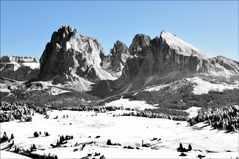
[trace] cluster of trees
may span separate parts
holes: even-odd
[[[108,139],[106,143],[106,145],[121,146],[121,144],[119,143],[113,143],[112,144],[111,139]]]
[[[210,91],[206,94],[196,95],[192,93],[193,87],[192,85],[186,85],[181,87],[174,91],[171,87],[172,86],[168,86],[157,91],[146,91],[138,92],[137,94],[133,93],[129,93],[124,95],[123,98],[128,98],[131,100],[143,100],[147,102],[149,104],[155,104],[159,105],[156,107],[162,107],[166,108],[173,109],[185,110],[193,106],[196,106],[204,108],[220,107],[224,107],[226,105],[239,104],[238,98],[239,90],[239,89],[225,90],[222,92],[214,91]]]
[[[58,147],[59,147],[63,144],[67,143],[67,139],[68,140],[74,139],[73,138],[72,134],[71,136],[69,135],[63,136],[65,135],[61,135],[59,139],[59,141],[58,139],[56,145],[51,144],[51,145],[53,148]]]
[[[22,121],[32,121],[32,113],[30,109],[28,108],[26,104],[19,102],[13,103],[12,101],[11,103],[9,102],[1,101],[0,108],[0,122],[4,122],[9,121],[16,119],[18,119]]]
[[[135,116],[139,117],[156,118],[164,118],[174,120],[180,121],[184,121],[188,119],[187,118],[188,113],[178,110],[162,109],[161,109],[145,109],[147,110],[140,111],[136,111],[127,113],[123,113],[122,116]]]
[[[190,143],[188,146],[188,148],[184,148],[182,144],[183,143],[180,143],[178,148],[177,149],[178,152],[182,152],[181,153],[179,156],[186,156],[188,155],[184,153],[192,150],[192,147]]]
[[[53,154],[51,154],[49,153],[48,155],[44,154],[42,155],[34,153],[31,153],[37,149],[37,148],[35,144],[32,144],[30,147],[30,149],[26,150],[21,149],[15,145],[15,148],[13,152],[21,154],[25,156],[27,156],[31,158],[38,159],[58,159],[58,156]]]
[[[191,126],[200,122],[205,122],[212,126],[212,127],[216,129],[220,129],[230,131],[236,131],[239,127],[239,117],[238,119],[239,113],[239,105],[232,105],[234,106],[229,106],[222,108],[218,108],[203,110],[199,111],[197,116],[189,119],[188,121]]]
[[[123,108],[124,107],[109,106],[104,106],[106,107],[100,106],[84,106],[74,107],[64,106],[66,107],[61,107],[57,109],[60,110],[64,110],[79,111],[91,111],[100,112],[102,113],[107,111],[111,111],[122,110]]]
[[[178,152],[187,152],[192,150],[192,147],[190,143],[188,146],[188,148],[184,148],[182,144],[183,143],[180,143],[178,148],[177,149]]]
[[[11,121],[16,119],[20,120],[24,122],[28,122],[32,121],[32,115],[34,115],[34,111],[41,114],[46,115],[48,110],[48,108],[44,107],[40,107],[30,102],[15,102],[1,101],[0,104],[0,122],[4,122]]]
[[[7,141],[14,139],[14,135],[12,133],[10,138],[9,138],[6,132],[4,132],[2,137],[0,137],[0,144]]]
[[[41,131],[39,132],[35,131],[33,134],[34,137],[40,137],[38,136],[42,135]],[[49,136],[49,133],[48,132],[44,132],[44,136]]]
[[[32,152],[28,150],[28,151],[23,152],[20,154],[27,156],[31,158],[38,159],[58,159],[58,156],[53,154],[50,154],[50,152],[47,156],[46,154],[42,155],[37,154],[33,153],[30,153]]]
[[[21,101],[27,102],[42,107],[49,106],[59,109],[57,108],[63,107],[67,105],[73,107],[77,107],[91,105],[91,106],[96,105],[95,100],[96,102],[99,98],[90,94],[86,92],[79,92],[72,90],[69,91],[71,92],[61,93],[63,94],[53,95],[49,94],[49,90],[45,89],[41,90],[28,91],[22,90],[18,89],[20,90],[16,90],[12,91],[10,96],[6,96],[1,100],[14,102]]]

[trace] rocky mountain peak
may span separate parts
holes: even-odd
[[[76,29],[72,29],[71,27],[67,26],[61,26],[57,31],[52,34],[52,37],[49,43],[47,43],[46,47],[41,57],[40,62],[41,67],[39,75],[37,80],[53,80],[53,83],[63,83],[70,82],[83,83],[87,83],[87,86],[84,85],[83,90],[87,90],[89,86],[92,82],[96,82],[103,79],[112,79],[113,77],[108,73],[101,68],[101,57],[100,57],[103,53],[103,49],[98,41],[95,39],[85,36],[79,34]]]
[[[76,32],[76,30],[74,30],[69,26],[65,25],[67,26],[61,26],[58,30],[53,33],[51,38],[51,42],[62,43],[60,42],[66,41],[70,39],[70,37],[74,36],[74,35]]]
[[[118,40],[114,43],[114,46],[111,50],[111,54],[113,55],[118,54],[122,55],[120,54],[128,54],[128,47],[126,46],[127,45],[122,42]]]
[[[150,45],[150,41],[151,41],[150,37],[144,34],[136,34],[135,37],[134,37],[132,42],[129,48],[130,53],[133,54],[137,52],[143,51],[142,50],[142,49]]]
[[[160,39],[162,40],[162,44],[164,44],[168,45],[171,49],[175,50],[178,54],[180,54],[184,56],[196,56],[202,58],[207,58],[209,57],[206,53],[191,45],[175,35],[168,32],[162,31],[160,35]]]
[[[239,63],[230,59],[222,57],[209,58],[206,54],[201,51],[183,40],[172,34],[167,32],[161,32],[160,37],[156,37],[151,40],[149,36],[141,34],[137,34],[134,38],[132,43],[129,48],[129,52],[132,56],[127,60],[121,75],[117,80],[111,83],[108,87],[109,87],[108,91],[111,96],[113,92],[126,92],[157,84],[164,83],[169,83],[174,81],[183,79],[188,77],[199,76],[208,76],[211,78],[238,79]],[[102,82],[95,88],[102,88],[101,84],[107,84]],[[93,91],[97,93],[97,91]]]
[[[118,71],[122,71],[123,68],[125,64],[127,59],[129,58],[129,54],[128,47],[122,42],[118,40],[117,40],[115,44],[114,42],[114,46],[111,50],[110,57],[111,64],[111,68],[112,70],[117,72]]]

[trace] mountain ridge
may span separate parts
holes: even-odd
[[[207,54],[181,39],[175,35],[168,32],[162,31],[159,36],[152,38],[144,34],[136,34],[129,47],[119,40],[115,42],[109,55],[105,55],[103,48],[99,42],[93,38],[79,34],[76,29],[73,29],[69,26],[62,26],[52,34],[50,41],[46,45],[45,49],[40,59],[40,69],[38,74],[33,81],[50,81],[54,84],[61,84],[68,88],[72,88],[78,91],[91,91],[97,95],[97,90],[102,89],[110,95],[119,93],[126,92],[156,84],[172,82],[178,80],[189,77],[204,75],[210,76],[214,78],[222,77],[228,79],[232,77],[237,79],[239,71],[239,62],[220,56],[210,58]]]

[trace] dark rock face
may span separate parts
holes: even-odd
[[[200,51],[174,36],[169,33],[162,32],[160,36],[155,38],[151,40],[149,44],[133,52],[137,55],[141,55],[128,60],[123,73],[124,79],[127,83],[133,80],[133,89],[141,88],[139,86],[145,86],[157,83],[161,81],[172,81],[180,79],[198,74],[219,75],[224,74],[224,76],[232,76],[238,74],[239,70],[239,66],[238,62],[228,59],[222,57],[218,59],[218,57],[210,59],[204,54]],[[135,46],[134,41],[139,41],[134,39],[130,48],[134,48],[131,46]]]
[[[101,68],[101,57],[103,53],[103,49],[96,39],[93,39],[89,37],[83,36],[77,33],[77,31],[68,26],[64,26],[60,28],[59,27],[58,31],[53,33],[51,40],[47,45],[40,60],[40,72],[38,76],[38,80],[53,80],[53,83],[60,83],[64,84],[66,82],[74,82],[83,84],[87,89],[82,90],[87,90],[91,82],[96,82],[100,80],[109,79],[113,79],[111,75],[107,72]]]
[[[10,56],[4,56],[0,58],[0,76],[6,78],[8,78],[20,81],[26,81],[31,79],[37,77],[37,76],[39,72],[39,63],[38,59],[29,57]]]
[[[32,79],[40,81],[52,81],[53,84],[62,84],[67,87],[73,88],[79,91],[87,91],[93,88],[92,92],[96,94],[104,94],[104,96],[127,92],[132,90],[136,90],[151,85],[162,83],[167,83],[188,77],[204,75],[208,76],[224,78],[234,78],[239,79],[239,63],[221,56],[210,58],[203,52],[187,43],[171,33],[161,32],[160,36],[153,39],[146,35],[142,34],[137,34],[134,38],[129,48],[121,41],[116,41],[108,56],[104,55],[103,49],[97,40],[89,37],[80,35],[76,30],[68,26],[62,26],[52,34],[51,40],[47,44],[40,60],[40,70],[36,66],[38,59],[18,57],[1,57],[0,62],[0,73],[1,77],[12,78],[18,80],[28,80]]]
[[[145,51],[144,51],[149,45],[151,40],[149,36],[142,34],[136,34],[133,40],[131,46],[130,44],[129,50],[130,54],[135,55],[135,54],[137,55],[141,55],[145,56]]]
[[[126,64],[126,61],[130,56],[128,49],[128,48],[125,44],[118,40],[117,40],[110,52],[111,53],[107,56],[102,56],[102,67],[113,75],[113,76],[118,77],[121,75],[123,69],[125,64]]]
[[[113,49],[111,49],[111,57],[110,55],[111,66],[110,66],[112,70],[117,72],[122,71],[123,68],[126,62],[126,61],[129,57],[129,53],[128,49],[126,45],[120,41],[116,41],[116,43],[114,45]]]
[[[174,35],[168,33],[162,32],[160,36],[153,39],[152,40],[147,36],[141,34],[137,34],[134,38],[132,43],[129,48],[129,52],[132,56],[127,60],[121,75],[118,79],[107,86],[108,90],[111,94],[115,92],[126,92],[131,90],[135,90],[151,85],[162,83],[168,83],[177,80],[198,75],[203,75],[229,78],[233,76],[239,76],[239,63],[235,61],[222,57],[208,58],[208,56],[201,51],[195,48],[189,44],[183,41]],[[97,88],[101,88],[98,85]]]

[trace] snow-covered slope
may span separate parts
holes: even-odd
[[[195,56],[204,58],[208,58],[209,56],[204,52],[186,42],[179,38],[175,35],[172,34],[168,32],[166,32],[162,31],[160,36],[162,37],[163,41],[163,42],[167,43],[169,47],[173,49],[178,53],[184,56]]]
[[[137,110],[151,109],[155,109],[156,107],[153,106],[148,104],[144,101],[131,101],[128,99],[122,99],[121,97],[121,99],[110,102],[105,104],[105,106],[113,106],[127,108]]]
[[[31,159],[31,158],[21,155],[11,152],[5,151],[1,151],[0,149],[0,155],[1,159]]]
[[[228,83],[216,81],[212,79],[209,79],[211,80],[198,76],[194,76],[196,77],[188,78],[187,78],[173,82],[169,84],[163,84],[150,86],[145,89],[142,90],[145,91],[149,91],[147,92],[155,91],[159,91],[168,87],[167,90],[176,90],[185,86],[192,86],[193,88],[192,93],[196,95],[207,94],[209,91],[222,92],[225,90],[238,89],[239,89],[239,82],[231,83],[230,84]]]
[[[239,83],[235,84],[219,83],[213,83],[202,79],[198,77],[193,77],[195,78],[187,78],[187,80],[191,82],[194,86],[193,91],[194,94],[198,95],[202,94],[206,94],[210,91],[216,91],[221,92],[225,90],[235,89],[239,89]]]
[[[17,147],[27,150],[35,143],[37,150],[32,153],[57,155],[60,158],[80,158],[97,153],[99,153],[107,158],[197,158],[198,155],[204,155],[208,158],[235,158],[238,154],[238,133],[225,133],[225,131],[212,130],[211,127],[201,123],[194,126],[193,128],[188,126],[187,121],[174,121],[166,119],[155,119],[139,117],[125,116],[118,116],[118,114],[122,113],[121,110],[109,113],[82,112],[74,111],[57,111],[49,112],[49,119],[45,119],[44,117],[36,113],[34,114],[32,122],[22,122],[14,121],[1,123],[1,132],[5,132],[8,134],[14,133],[14,142]],[[59,147],[52,148],[51,144],[55,145],[60,135],[73,135],[73,139],[67,141],[67,143]],[[176,150],[181,142],[186,149],[189,143],[192,145],[192,151],[188,152],[186,157],[179,157],[180,153]],[[40,132],[43,134],[36,138],[32,137],[35,131]],[[109,138],[112,143],[118,143],[121,145],[107,145],[106,143]],[[143,147],[141,143],[150,144],[150,147]],[[49,132],[50,136],[44,136],[43,131]],[[134,149],[122,148],[125,146],[130,146]],[[18,131],[20,127],[22,131]],[[94,156],[97,158],[100,156]],[[54,118],[58,116],[55,120]]]

